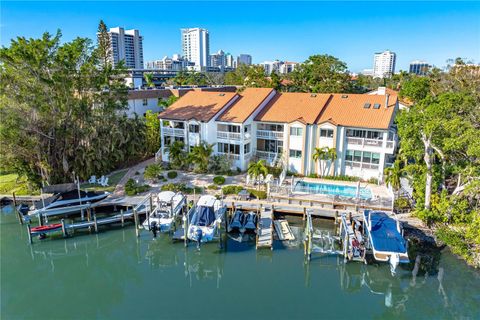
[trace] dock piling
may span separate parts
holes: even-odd
[[[19,222],[22,226],[23,224],[23,218],[21,212],[17,209],[17,205],[15,192],[13,192],[12,197],[13,195],[13,199],[14,209],[16,213],[19,220]]]
[[[98,227],[96,214],[95,211],[93,215],[94,221],[94,227],[95,233],[98,233]]]
[[[31,232],[31,228],[29,223],[27,223],[27,230],[29,242],[29,244],[33,244]]]
[[[136,209],[133,209],[134,213],[134,219],[135,225],[136,237],[139,237],[139,228],[138,223],[139,225],[139,220],[138,213]]]
[[[63,237],[67,237],[65,224],[65,220],[63,219],[61,219],[62,229],[62,231]]]
[[[124,212],[122,208],[120,212],[121,214],[121,225],[123,229],[124,226]]]

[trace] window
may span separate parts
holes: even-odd
[[[365,163],[371,163],[371,152],[363,152],[362,162]]]
[[[189,132],[194,133],[199,133],[199,125],[194,124],[190,124],[189,127]]]
[[[333,138],[333,133],[334,133],[332,129],[321,129],[320,132],[320,136],[322,137]]]
[[[173,139],[172,138],[171,136],[164,136],[164,145],[169,145],[171,144]]]
[[[378,153],[372,153],[372,164],[379,164],[380,156],[380,154]]]
[[[248,143],[244,145],[244,154],[246,154],[250,153],[250,143]]]
[[[228,132],[236,133],[240,133],[240,126],[234,125],[228,125]]]
[[[217,146],[218,146],[217,149],[219,153],[232,154],[240,155],[240,147],[239,145],[224,143],[218,143]]]
[[[143,102],[143,106],[147,106],[148,104],[148,100],[147,99],[143,99],[142,104]]]
[[[379,103],[375,103],[373,107],[375,109],[379,109],[380,108],[380,104]]]
[[[360,151],[354,151],[354,161],[357,162],[361,162],[362,157],[360,156],[362,156],[362,152]]]
[[[295,136],[302,136],[303,132],[303,128],[293,127],[291,127],[290,130],[290,135]]]
[[[354,152],[351,150],[347,150],[346,153],[346,161],[353,161],[353,156]]]
[[[244,127],[244,131],[245,133],[250,132],[250,125],[245,125]]]
[[[301,158],[302,154],[302,151],[300,150],[293,150],[291,149],[289,153],[291,158]]]

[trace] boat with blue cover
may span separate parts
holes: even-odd
[[[221,225],[225,220],[226,206],[223,205],[222,202],[215,197],[210,195],[203,195],[198,201],[195,206],[190,211],[188,216],[191,217],[188,228],[187,237],[189,240],[196,241],[198,244],[208,242],[213,240],[219,236],[219,229]]]
[[[399,263],[409,263],[407,243],[403,236],[400,223],[394,214],[388,215],[386,212],[378,211],[365,210],[364,215],[364,221],[365,229],[368,239],[368,245],[371,249],[375,260],[383,262],[389,262],[391,267],[392,274],[395,274],[395,270]]]

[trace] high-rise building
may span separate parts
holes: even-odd
[[[209,34],[208,30],[201,28],[187,28],[181,29],[182,45],[183,55],[185,59],[191,62],[195,63],[194,68],[195,70],[200,71],[205,68],[209,66]]]
[[[219,50],[216,54],[210,55],[210,66],[212,67],[219,68],[220,71],[223,71],[226,65],[226,58],[225,53],[221,50]]]
[[[235,60],[233,55],[229,53],[228,52],[225,56],[226,67],[231,68],[236,68],[237,64]]]
[[[117,27],[115,28],[110,28],[109,32],[111,48],[110,59],[114,66],[123,60],[127,68],[134,69],[144,69],[143,52],[143,37],[140,35],[139,30],[134,29],[128,30],[123,30],[125,28]]]
[[[252,63],[252,56],[248,54],[240,54],[237,59],[237,66],[239,66],[241,64],[251,65]]]
[[[388,50],[383,52],[377,53],[374,54],[373,77],[378,78],[389,78],[394,74],[395,70],[396,54]]]
[[[425,75],[428,71],[430,69],[430,65],[426,62],[424,61],[416,60],[411,62],[409,68],[409,72],[412,73],[419,75]]]

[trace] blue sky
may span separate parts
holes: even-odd
[[[480,2],[364,2],[360,1],[348,2],[219,2],[131,2],[123,1],[91,2],[7,2],[1,1],[1,46],[8,46],[10,39],[20,36],[39,37],[44,31],[55,32],[57,28],[62,30],[64,42],[79,36],[94,39],[99,19],[103,19],[108,27],[122,26],[139,29],[144,38],[144,57],[146,61],[180,52],[180,27],[204,27],[210,31],[210,48],[212,52],[222,49],[233,54],[250,53],[255,63],[276,59],[303,62],[309,55],[327,53],[335,56],[346,62],[350,70],[356,72],[372,67],[373,53],[389,49],[397,53],[397,70],[406,69],[411,60],[422,59],[441,67],[448,58],[463,57],[480,63]]]

